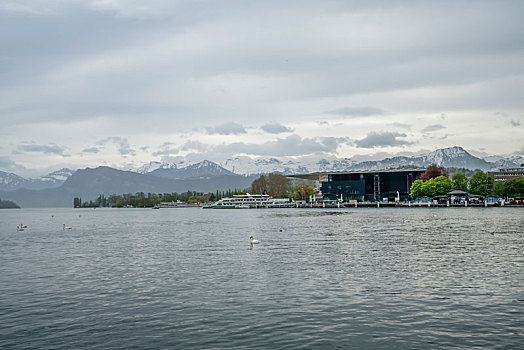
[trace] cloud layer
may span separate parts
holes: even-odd
[[[0,60],[0,151],[20,168],[49,165],[78,167],[104,164],[122,166],[171,156],[230,157],[238,154],[291,156],[323,151],[335,156],[373,155],[375,151],[394,153],[458,145],[471,149],[487,148],[492,153],[511,153],[523,147],[524,98],[524,40],[523,3],[519,1],[486,1],[447,0],[435,2],[403,1],[304,1],[298,6],[292,2],[260,2],[80,0],[7,0],[0,2]]]

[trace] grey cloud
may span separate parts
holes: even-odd
[[[261,144],[238,142],[230,144],[211,145],[207,144],[191,145],[193,151],[185,156],[186,159],[195,161],[203,159],[203,153],[207,159],[225,159],[240,154],[246,154],[252,156],[267,156],[284,157],[288,156],[292,157],[316,154],[325,154],[334,153],[340,145],[350,143],[351,139],[344,137],[339,137],[303,138],[295,134],[283,138],[279,138]],[[167,155],[162,159],[173,159],[178,158]],[[199,148],[205,152],[198,151],[194,148]],[[189,150],[189,144],[186,148]]]
[[[237,123],[233,122],[229,122],[213,127],[207,127],[205,128],[209,135],[210,134],[230,135],[235,134],[242,134],[246,133],[246,131],[243,126]]]
[[[181,151],[177,148],[173,148],[167,147],[160,150],[156,151],[151,154],[154,156],[169,156],[178,154]]]
[[[170,156],[174,154],[177,154],[181,151],[177,148],[167,148],[165,149],[153,152],[152,155],[156,157],[159,156]]]
[[[171,159],[175,156],[182,151],[191,151],[204,152],[208,150],[211,146],[204,144],[199,141],[194,140],[190,140],[185,142],[182,146],[178,147],[174,147],[174,143],[170,142],[166,142],[159,146],[160,148],[159,150],[152,153],[153,156],[163,156],[163,159]]]
[[[188,150],[193,150],[202,152],[208,150],[209,148],[209,146],[202,143],[198,141],[187,141],[183,146],[182,144],[181,150],[187,151]]]
[[[168,146],[172,146],[175,144],[172,142],[165,142],[161,144],[160,147],[163,148],[170,147]]]
[[[397,122],[393,122],[395,123],[388,124],[394,127],[401,128],[407,130],[411,130],[411,125],[403,123]]]
[[[130,155],[135,156],[136,154],[136,152],[129,144],[125,143],[123,144],[121,144],[118,150],[121,155]]]
[[[512,120],[514,119],[510,120],[511,125],[515,127],[517,127],[521,125],[520,121],[518,120]]]
[[[345,116],[353,117],[366,116],[373,116],[380,115],[384,114],[384,111],[380,109],[372,107],[345,107],[326,112],[326,114],[331,114]]]
[[[81,151],[84,153],[99,153],[100,151],[100,149],[96,147],[89,147],[91,148],[86,148]]]
[[[118,135],[133,140],[145,130],[152,134],[150,144],[173,133],[215,123],[217,115],[226,116],[229,121],[249,125],[263,125],[269,116],[286,115],[285,124],[300,121],[306,116],[332,109],[335,116],[364,117],[374,123],[363,127],[364,133],[370,130],[384,111],[370,106],[382,106],[386,112],[413,114],[423,111],[441,122],[442,111],[450,112],[448,128],[452,128],[455,110],[470,114],[480,111],[510,110],[521,115],[524,109],[523,82],[520,78],[524,68],[523,13],[524,3],[515,1],[504,3],[489,1],[472,2],[448,0],[407,5],[400,1],[367,2],[363,1],[303,2],[299,7],[287,2],[129,1],[122,0],[100,1],[5,0],[0,3],[0,33],[11,33],[1,37],[2,52],[9,53],[0,66],[0,116],[2,129],[8,132],[24,125],[84,123],[90,127],[123,126]],[[41,139],[30,136],[37,144],[60,139],[51,133]],[[489,121],[481,119],[471,132],[489,129]],[[501,132],[517,132],[507,118],[501,126]],[[87,140],[77,140],[83,149]],[[324,135],[320,126],[316,136]],[[56,135],[63,131],[57,126]]]
[[[8,157],[2,156],[0,156],[0,170],[7,171],[14,171],[20,167],[12,160]]]
[[[172,142],[165,142],[160,145],[158,150],[152,153],[153,156],[166,156],[168,157],[172,155],[178,154],[181,150],[176,147],[173,147],[176,145]]]
[[[116,145],[117,145],[118,151],[122,156],[126,156],[128,155],[135,156],[136,154],[136,150],[131,146],[126,138],[118,137],[109,137],[99,141],[97,144],[102,145],[104,145],[108,143],[112,143]]]
[[[40,145],[36,144],[22,145],[18,148],[21,150],[27,152],[40,152],[46,154],[54,154],[64,156],[64,149],[61,147],[53,143],[52,143],[48,145]]]
[[[278,123],[273,123],[271,124],[266,124],[261,127],[262,130],[268,133],[274,134],[278,134],[282,133],[291,132],[294,130]]]
[[[100,145],[104,145],[108,143],[117,143],[121,142],[121,138],[119,137],[109,137],[98,141],[97,144]]]
[[[332,137],[316,138],[303,138],[294,134],[285,138],[281,138],[261,144],[245,143],[235,143],[228,145],[223,145],[216,147],[216,150],[222,153],[243,153],[251,155],[266,156],[299,156],[320,153],[330,153],[335,152],[338,146],[349,141],[347,138],[336,138]]]
[[[339,145],[344,144],[351,144],[352,142],[350,138],[346,137],[321,137],[320,139],[321,143],[329,147],[334,151],[337,149]]]
[[[398,138],[408,136],[404,133],[392,132],[370,132],[367,136],[362,139],[354,141],[354,143],[357,147],[362,148],[388,147],[391,146],[404,146],[412,143]]]
[[[446,127],[440,124],[435,124],[433,125],[429,125],[422,129],[421,132],[423,133],[427,133],[436,131],[441,130],[446,128]]]

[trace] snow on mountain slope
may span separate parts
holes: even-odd
[[[152,172],[158,169],[176,169],[177,165],[173,163],[162,162],[156,161],[152,161],[142,166],[135,170],[133,171],[143,174],[147,173]]]
[[[176,179],[203,178],[208,178],[221,176],[226,175],[235,175],[235,174],[215,163],[207,160],[181,168],[159,168],[152,171],[147,174],[149,174],[165,178]]]
[[[253,174],[277,172],[291,174],[314,172],[345,171],[354,170],[376,170],[397,168],[407,166],[426,167],[431,164],[436,164],[440,166],[488,170],[495,164],[472,155],[462,148],[456,146],[442,149],[438,149],[425,155],[413,156],[399,156],[376,161],[369,161],[355,162],[348,158],[308,158],[296,160],[272,158],[265,159],[261,158],[238,157],[228,159],[222,163],[223,167],[235,173],[242,174]]]
[[[202,172],[210,176],[220,175],[220,171],[212,171],[213,166],[218,167],[236,174],[247,175],[278,172],[279,173],[292,174],[319,172],[359,170],[375,170],[396,168],[407,166],[426,167],[431,164],[447,167],[453,167],[488,170],[497,164],[472,155],[461,147],[456,146],[433,151],[425,155],[407,156],[398,156],[376,161],[365,161],[357,162],[349,158],[323,157],[310,156],[298,158],[253,158],[245,156],[230,158],[218,164],[208,161],[192,164],[184,160],[177,163],[168,163],[153,161],[134,171],[141,173],[155,173],[177,178],[189,176],[189,174],[198,175],[197,168],[201,167],[209,169]],[[187,169],[183,171],[159,171],[163,169]]]
[[[22,188],[39,190],[40,189],[52,188],[57,187],[64,183],[74,172],[73,170],[67,168],[63,168],[36,179],[27,179],[12,173],[0,171],[0,190],[6,191],[10,191]]]
[[[13,173],[9,173],[1,171],[0,172],[0,190],[8,191],[17,189],[23,187],[23,186],[28,180],[24,178]]]
[[[62,168],[62,169],[52,172],[40,178],[43,181],[48,181],[58,183],[62,183],[68,179],[75,171],[68,168]]]

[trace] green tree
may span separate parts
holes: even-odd
[[[506,180],[504,184],[505,195],[509,197],[520,197],[524,196],[524,176],[522,176],[518,178],[511,178]]]
[[[313,185],[307,181],[303,181],[303,182],[298,183],[294,186],[293,187],[293,195],[296,200],[306,200],[315,193],[315,189]]]
[[[20,206],[14,202],[10,200],[1,200],[0,198],[0,209],[7,209],[20,208]]]
[[[77,197],[74,197],[74,208],[80,208],[82,207],[82,203],[81,198]]]
[[[422,187],[421,189],[423,183],[422,180],[415,180],[412,185],[410,191],[410,196],[413,198],[418,198],[423,196],[422,189]]]
[[[473,175],[470,180],[470,192],[474,194],[485,196],[489,195],[493,187],[494,181],[493,176],[485,173],[481,171],[477,171]]]
[[[452,180],[452,189],[455,190],[460,190],[466,192],[468,191],[468,187],[469,181],[466,175],[461,173],[457,173],[453,175]]]
[[[496,182],[495,183],[494,188],[493,190],[494,194],[500,197],[504,197],[506,195],[505,192],[505,185],[504,181],[498,181]]]
[[[452,185],[452,181],[445,176],[440,176],[433,179],[431,179],[435,182],[435,186],[436,194],[445,194],[451,191]]]
[[[437,194],[437,183],[434,179],[430,179],[424,182],[423,181],[421,188],[423,195],[428,196],[433,196]]]

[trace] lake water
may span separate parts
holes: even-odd
[[[0,349],[41,349],[220,348],[269,348],[274,349],[309,348],[469,348],[514,349],[524,347],[524,210],[520,208],[403,208],[209,210],[185,208],[181,209],[29,209],[0,211]],[[16,226],[21,223],[29,226],[25,232],[16,233]],[[250,234],[262,242],[257,245],[249,245]],[[70,231],[62,231],[62,223],[74,228]]]

